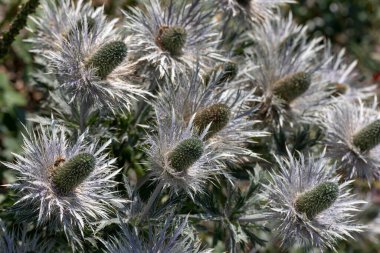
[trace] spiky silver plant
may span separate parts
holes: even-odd
[[[242,17],[253,21],[258,22],[273,15],[274,15],[273,9],[281,5],[289,3],[295,3],[297,0],[220,0],[222,1],[217,1],[218,7],[225,11],[231,12],[233,16]]]
[[[130,253],[134,252],[157,253],[165,252],[166,253],[211,253],[211,250],[201,250],[201,244],[193,236],[194,232],[188,224],[187,219],[178,220],[174,218],[174,214],[172,213],[164,220],[162,220],[162,225],[149,225],[149,232],[147,238],[136,229],[129,228],[127,224],[123,223],[120,224],[121,228],[121,232],[119,236],[113,237],[108,241],[103,241],[108,253]]]
[[[347,61],[345,54],[346,49],[341,49],[337,54],[333,52],[332,46],[330,41],[324,41],[325,48],[323,54],[321,54],[319,61],[323,63],[321,67],[318,70],[320,81],[324,83],[328,83],[327,88],[332,92],[332,96],[337,97],[344,99],[350,99],[354,101],[359,98],[362,99],[366,99],[374,96],[375,85],[365,85],[359,81],[360,77],[356,69],[357,60],[351,62]],[[331,102],[335,102],[335,100]]]
[[[37,31],[35,36],[30,40],[34,47],[33,51],[39,53],[44,59],[50,71],[54,74],[58,81],[59,87],[71,102],[79,100],[83,108],[98,107],[102,106],[111,110],[128,109],[132,101],[139,97],[143,97],[146,93],[143,89],[128,79],[128,75],[133,71],[127,60],[127,44],[115,26],[116,20],[107,21],[103,12],[103,6],[94,10],[89,3],[85,4],[81,1],[75,4],[68,0],[57,3],[44,3],[42,12],[35,20]],[[50,43],[41,49],[40,45],[44,43]]]
[[[0,252],[9,253],[29,253],[27,252],[41,253],[50,252],[53,245],[52,241],[42,241],[42,235],[35,234],[31,236],[28,233],[28,229],[27,225],[23,225],[17,228],[15,226],[12,230],[8,230],[4,223],[0,218]]]
[[[371,107],[366,107],[359,99],[359,103],[354,103],[350,100],[342,100],[327,110],[326,115],[323,119],[323,124],[326,129],[326,136],[325,143],[327,146],[327,156],[338,162],[339,168],[344,177],[348,178],[359,177],[369,180],[379,177],[380,161],[380,146],[378,145],[380,141],[380,133],[378,127],[380,115],[376,108],[376,99]]]
[[[112,208],[121,207],[124,201],[115,196],[114,188],[117,183],[112,178],[121,170],[115,170],[113,164],[116,159],[108,159],[104,152],[110,141],[97,149],[97,141],[90,144],[85,141],[87,133],[81,134],[74,144],[69,142],[66,129],[53,123],[51,125],[41,126],[36,133],[28,132],[24,139],[24,151],[22,155],[16,155],[16,163],[5,163],[5,165],[17,172],[17,182],[7,185],[12,189],[16,190],[20,198],[14,205],[13,209],[21,218],[27,221],[36,221],[39,226],[45,225],[50,230],[63,230],[73,247],[80,246],[84,227],[91,227],[90,222],[110,217]]]
[[[143,3],[146,13],[142,9],[132,8],[129,12],[125,12],[126,23],[125,27],[130,36],[128,42],[129,49],[133,58],[142,64],[148,64],[159,71],[159,76],[162,77],[168,72],[172,79],[176,74],[185,72],[187,68],[191,67],[195,60],[199,59],[203,65],[207,64],[214,59],[218,59],[222,58],[214,48],[218,40],[213,17],[213,12],[204,9],[199,0],[193,0],[189,2],[183,0],[175,1],[166,1],[150,0]]]
[[[213,152],[220,160],[229,159],[237,159],[241,155],[247,155],[255,157],[259,155],[248,149],[246,144],[254,142],[253,137],[262,137],[269,134],[254,128],[260,122],[257,120],[252,120],[248,118],[248,114],[255,111],[246,105],[252,93],[247,93],[229,86],[228,79],[221,82],[223,71],[212,75],[206,85],[199,76],[199,70],[196,66],[189,74],[179,76],[176,80],[172,81],[168,79],[165,85],[161,87],[157,104],[161,114],[166,115],[166,118],[170,118],[172,109],[174,108],[176,120],[185,128],[192,117],[194,118],[193,125],[195,131],[200,134],[207,130],[204,140],[213,147]]]
[[[250,49],[247,61],[248,65],[258,65],[258,67],[246,73],[251,78],[252,82],[245,85],[252,89],[258,87],[258,92],[251,98],[256,101],[260,108],[258,116],[267,121],[282,125],[286,119],[293,117],[298,117],[305,121],[320,111],[321,105],[328,103],[331,94],[326,89],[327,84],[320,81],[318,70],[321,63],[317,61],[319,51],[324,47],[320,45],[321,38],[309,40],[307,34],[307,27],[296,25],[293,20],[292,14],[285,18],[277,15],[274,15],[262,24],[257,24],[249,34],[249,40],[254,42],[255,46]]]
[[[323,158],[323,153],[321,159],[315,159],[312,157],[305,158],[302,154],[298,154],[300,158],[294,158],[288,150],[288,156],[285,158],[277,156],[276,160],[279,166],[279,171],[270,174],[270,179],[268,183],[262,185],[265,189],[262,195],[263,200],[268,200],[265,210],[265,215],[267,222],[272,225],[285,246],[291,246],[297,243],[305,247],[316,247],[320,249],[334,248],[337,241],[345,238],[352,237],[353,232],[360,232],[364,226],[356,224],[353,217],[359,211],[358,207],[366,202],[355,200],[353,195],[350,192],[350,181],[340,184],[339,178],[332,175],[335,169],[335,165],[330,165],[327,160]]]
[[[186,127],[185,127],[177,121],[173,111],[169,118],[160,112],[160,110],[156,109],[157,130],[157,134],[152,134],[148,136],[147,143],[149,147],[146,151],[149,157],[150,163],[151,176],[165,187],[169,188],[172,192],[177,193],[181,191],[185,192],[191,197],[198,193],[204,192],[204,187],[206,183],[216,176],[225,173],[222,166],[217,162],[219,157],[212,152],[212,148],[209,144],[205,143],[204,138],[206,131],[199,135],[193,130],[193,120],[192,118]]]

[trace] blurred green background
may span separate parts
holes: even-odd
[[[359,60],[358,68],[363,75],[362,79],[369,82],[380,84],[380,0],[299,0],[299,4],[295,4],[290,7],[298,23],[308,25],[311,36],[327,36],[337,48],[346,47],[351,60],[355,59]],[[33,61],[32,57],[28,50],[30,46],[22,41],[27,37],[28,32],[24,29],[14,42],[7,57],[0,62],[0,161],[11,161],[13,157],[12,152],[19,152],[22,142],[21,133],[28,113],[38,112],[41,102],[46,94],[35,85],[30,85],[35,82],[32,77],[32,73],[39,67]],[[16,14],[19,6],[23,1],[19,0],[0,0],[0,31],[6,31],[12,19]],[[338,252],[380,252],[380,244],[366,238],[361,238],[355,246],[343,244]],[[106,4],[106,11],[110,16],[121,16],[120,8],[138,4],[138,0],[95,0],[94,5]],[[0,186],[0,217],[3,209],[11,203],[4,187]],[[13,180],[10,172],[0,163],[0,185]]]

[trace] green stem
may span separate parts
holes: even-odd
[[[160,193],[164,185],[164,183],[162,180],[156,187],[154,191],[150,197],[147,204],[146,205],[143,210],[140,221],[142,221],[148,214],[149,213],[152,206],[155,201]]]
[[[9,31],[2,34],[2,38],[0,41],[0,59],[2,59],[8,52],[11,45],[20,31],[22,29],[26,26],[27,20],[28,15],[34,12],[38,6],[39,4],[39,0],[30,0],[25,4],[24,4],[20,11],[12,23],[10,27]]]

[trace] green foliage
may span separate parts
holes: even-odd
[[[90,154],[86,153],[80,153],[70,159],[70,160],[66,161],[61,165],[56,166],[55,164],[52,170],[52,182],[59,192],[63,194],[67,194],[71,192],[83,182],[90,174],[95,168],[96,161],[94,156]]]
[[[127,48],[126,44],[122,41],[114,41],[106,44],[100,47],[88,61],[86,65],[97,69],[97,74],[101,79],[105,79],[117,66],[121,64],[127,55]]]
[[[178,172],[184,171],[188,168],[193,164],[202,156],[204,147],[202,141],[196,138],[191,138],[183,141],[178,144],[173,150],[169,156],[169,159],[171,167]]]
[[[315,218],[318,214],[330,207],[336,200],[339,194],[339,189],[338,184],[331,182],[325,182],[306,192],[300,194],[297,198],[295,202],[295,208],[298,212],[303,213],[311,220]]]
[[[29,14],[33,13],[35,11],[39,4],[39,0],[29,0],[26,4],[22,6],[21,10],[16,17],[12,23],[10,28],[8,32],[3,33],[0,42],[0,59],[1,59],[6,55],[9,50],[9,48],[17,35],[19,34],[20,30],[24,28],[26,24],[27,20]]]

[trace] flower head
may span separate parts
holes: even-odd
[[[144,5],[145,12],[138,8],[131,9],[131,13],[125,13],[126,19],[126,28],[130,33],[128,44],[131,55],[139,62],[145,62],[159,71],[159,76],[162,77],[168,72],[172,79],[176,74],[185,72],[198,58],[204,66],[209,62],[222,57],[213,49],[218,41],[213,18],[213,12],[204,10],[199,0],[192,0],[188,5],[185,0],[175,1],[170,1],[166,4],[162,1],[154,0],[148,0]]]
[[[24,138],[24,155],[16,155],[16,163],[6,163],[5,165],[18,172],[17,181],[9,186],[18,192],[20,198],[15,204],[13,208],[20,217],[28,221],[36,220],[38,225],[46,225],[49,230],[64,230],[68,239],[73,244],[80,244],[80,237],[86,224],[97,219],[104,219],[110,217],[110,210],[115,206],[121,206],[123,202],[114,195],[114,188],[117,183],[111,179],[120,171],[113,168],[114,159],[111,160],[103,153],[109,142],[97,149],[97,143],[89,143],[85,142],[86,133],[82,134],[73,145],[67,139],[67,131],[53,122],[51,126],[41,126],[37,133],[28,133],[29,137]]]
[[[152,172],[152,176],[157,180],[163,182],[164,186],[170,188],[171,191],[176,193],[184,190],[190,197],[194,197],[194,194],[199,193],[204,191],[204,187],[207,182],[217,175],[225,173],[217,161],[218,157],[212,154],[211,146],[204,141],[205,131],[199,135],[193,130],[193,118],[185,128],[177,121],[173,111],[169,118],[156,109],[157,127],[157,134],[148,135],[147,143],[150,147],[146,150],[150,160],[150,168]]]
[[[352,237],[351,233],[361,231],[362,226],[354,224],[353,217],[358,210],[359,205],[364,201],[354,200],[349,188],[351,182],[339,183],[339,178],[332,175],[336,167],[329,165],[327,159],[323,159],[316,160],[311,157],[307,159],[301,154],[299,154],[299,159],[295,159],[289,152],[287,158],[275,157],[280,168],[279,172],[270,175],[270,183],[263,185],[265,191],[262,197],[268,200],[265,217],[275,227],[282,242],[288,246],[297,243],[307,247],[329,248],[333,248],[337,240]]]
[[[246,155],[257,157],[258,155],[247,148],[247,144],[253,142],[252,137],[258,137],[267,136],[266,132],[255,130],[254,127],[260,121],[248,119],[248,115],[251,110],[245,105],[252,94],[241,91],[229,86],[226,68],[229,72],[232,68],[225,66],[222,71],[214,73],[207,82],[202,81],[198,74],[199,68],[194,68],[192,74],[182,75],[172,82],[168,79],[165,85],[161,87],[158,102],[158,108],[162,114],[169,118],[171,114],[171,110],[174,109],[176,120],[185,128],[193,117],[193,129],[199,135],[207,130],[204,141],[210,144],[214,153],[220,160],[231,159],[231,158],[238,159],[239,155]]]
[[[255,86],[248,83],[248,88],[259,87],[252,99],[255,99],[260,108],[258,114],[262,119],[282,125],[286,119],[289,119],[295,116],[303,120],[307,120],[309,116],[313,116],[320,106],[327,103],[330,98],[330,92],[327,91],[326,84],[319,82],[318,70],[321,64],[317,61],[318,53],[321,49],[320,43],[321,39],[308,40],[307,32],[307,27],[296,25],[293,21],[291,13],[286,19],[275,15],[269,19],[265,20],[263,24],[255,25],[253,30],[248,37],[256,44],[248,54],[251,60],[247,60],[249,65],[257,64],[258,67],[246,74],[251,77],[251,81]]]
[[[344,99],[349,99],[353,101],[357,99],[366,99],[374,96],[374,92],[376,87],[375,85],[365,86],[359,81],[359,77],[357,72],[355,69],[357,64],[357,60],[350,62],[345,58],[345,49],[341,49],[337,54],[333,52],[332,47],[330,41],[325,41],[325,48],[323,53],[320,57],[320,62],[324,63],[318,71],[321,84],[322,83],[326,83],[328,84],[327,88],[331,90],[334,97],[338,97]],[[331,102],[339,101],[335,100]]]
[[[331,107],[327,112],[323,122],[326,132],[325,144],[327,145],[327,156],[332,158],[338,162],[339,168],[345,177],[352,178],[357,176],[369,180],[374,177],[378,179],[380,164],[380,153],[379,125],[380,115],[376,110],[376,102],[369,108],[364,106],[360,99],[358,104],[350,101],[342,101]]]
[[[116,20],[107,21],[103,12],[103,8],[98,8],[95,12],[89,3],[85,4],[81,1],[76,5],[66,0],[58,4],[54,3],[47,3],[43,5],[43,14],[35,19],[37,27],[37,35],[30,40],[37,48],[36,52],[41,54],[50,70],[57,78],[60,90],[69,98],[70,102],[79,101],[89,107],[97,107],[102,106],[112,110],[129,108],[131,101],[136,100],[135,96],[142,97],[147,93],[138,86],[128,79],[128,75],[134,71],[132,65],[127,62],[127,45],[123,38],[115,27]],[[40,48],[42,40],[46,40],[50,45]],[[49,30],[50,25],[56,29]],[[58,10],[53,14],[51,10]]]

